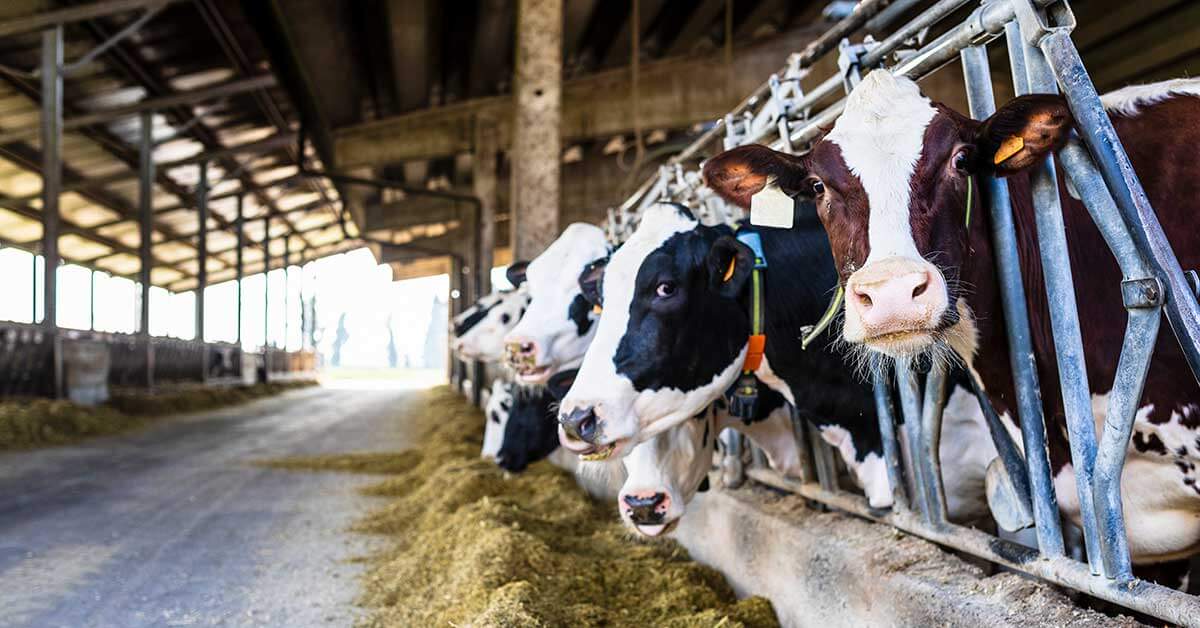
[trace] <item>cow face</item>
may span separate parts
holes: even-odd
[[[557,424],[555,416],[557,403],[574,381],[576,371],[572,370],[555,374],[545,387],[534,389],[517,389],[509,418],[504,427],[501,444],[495,458],[498,465],[505,470],[516,473],[523,471],[529,465],[545,458],[558,449]]]
[[[627,478],[618,496],[618,507],[623,520],[636,531],[646,536],[655,537],[671,532],[686,511],[686,506],[707,481],[707,473],[711,469],[716,438],[713,415],[715,410],[705,410],[697,417],[671,428],[636,446],[623,460]]]
[[[849,96],[845,110],[832,129],[803,159],[758,146],[739,147],[716,157],[705,166],[706,181],[722,196],[747,208],[751,197],[771,181],[793,196],[811,197],[826,228],[846,295],[843,335],[847,342],[890,357],[910,357],[929,352],[940,355],[949,347],[968,359],[975,350],[975,330],[972,314],[962,300],[961,269],[972,249],[972,238],[987,238],[980,182],[971,178],[982,173],[1006,176],[1035,164],[1066,140],[1071,120],[1064,101],[1056,96],[1025,96],[1012,101],[983,123],[973,121],[923,96],[913,81],[875,70]]]
[[[647,210],[636,232],[610,258],[599,287],[603,309],[595,339],[588,350],[575,383],[563,401],[560,411],[560,441],[569,449],[591,460],[627,454],[631,446],[695,415],[727,389],[743,362],[750,323],[738,300],[750,275],[752,253],[730,237],[728,228],[701,227],[685,208],[660,204]],[[733,262],[736,271],[725,281],[725,273]]]
[[[487,459],[495,459],[503,444],[506,426],[512,409],[514,385],[501,379],[496,379],[492,385],[490,396],[485,408],[485,429],[481,457]]]
[[[607,245],[603,230],[591,224],[577,223],[569,226],[556,241],[528,265],[524,275],[532,301],[524,316],[505,338],[506,362],[522,384],[543,384],[556,372],[577,367],[593,337],[596,314],[581,293],[577,278],[587,264],[607,255]]]
[[[494,293],[480,300],[454,320],[454,338],[452,345],[454,352],[469,360],[498,361],[504,356],[504,336],[516,326],[526,311],[530,302],[528,293],[523,289]]]

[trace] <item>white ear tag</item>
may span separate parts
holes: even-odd
[[[794,213],[794,200],[783,192],[776,184],[770,183],[751,197],[750,221],[752,225],[757,226],[791,229],[793,225]]]

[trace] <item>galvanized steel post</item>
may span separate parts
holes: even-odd
[[[239,193],[236,198],[236,210],[235,229],[236,233],[235,270],[236,289],[237,293],[236,300],[236,344],[241,347],[243,339],[243,294],[245,237],[244,228],[245,224],[244,209],[244,194]]]

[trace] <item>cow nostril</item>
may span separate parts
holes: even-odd
[[[578,440],[593,444],[597,434],[597,419],[592,407],[576,409],[560,419],[561,424],[567,434]]]
[[[912,294],[912,298],[915,299],[919,297],[926,292],[929,282],[924,280],[922,283],[914,288]]]
[[[596,419],[594,413],[589,413],[581,422],[579,426],[579,434],[583,440],[590,442],[594,438],[596,429]]]
[[[871,298],[869,294],[865,291],[860,290],[856,288],[854,291],[855,296],[863,308],[868,308],[872,307],[873,303]]]
[[[521,343],[519,349],[522,353],[529,353],[533,352],[534,348],[533,343]]]

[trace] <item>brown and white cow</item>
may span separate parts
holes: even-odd
[[[1006,104],[987,120],[977,122],[923,96],[914,82],[876,70],[848,97],[846,110],[834,126],[803,158],[757,146],[739,147],[716,157],[706,167],[707,181],[728,199],[748,207],[750,198],[771,180],[789,194],[813,199],[827,231],[846,294],[844,340],[873,357],[947,357],[952,347],[980,376],[999,412],[1011,412],[1014,392],[984,186],[975,178],[972,205],[968,207],[968,179],[992,175],[1008,177],[1049,435],[1050,453],[1060,507],[1078,521],[1078,500],[1071,466],[1029,183],[1029,169],[1065,143],[1074,123],[1065,99],[1050,95],[1025,95]],[[1135,563],[1155,563],[1191,555],[1200,550],[1200,491],[1195,464],[1200,460],[1200,393],[1176,342],[1164,325],[1140,405],[1122,485],[1130,545]],[[1195,159],[1200,140],[1200,79],[1123,89],[1104,98],[1106,107],[1184,269],[1200,267],[1200,237],[1195,204],[1200,195],[1200,166]],[[1063,193],[1062,201],[1089,380],[1094,392],[1111,390],[1125,326],[1118,265],[1080,202]],[[1102,425],[1106,394],[1093,395],[1097,422]]]

